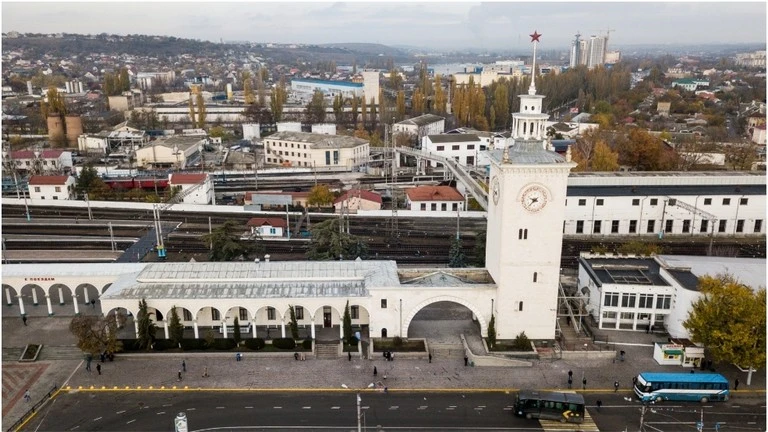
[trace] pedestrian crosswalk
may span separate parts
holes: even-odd
[[[588,412],[585,412],[584,422],[580,424],[574,423],[562,423],[558,421],[546,420],[539,420],[543,431],[548,432],[564,431],[585,432],[601,432]]]

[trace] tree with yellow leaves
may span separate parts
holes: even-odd
[[[750,384],[752,367],[759,368],[766,366],[766,288],[755,290],[739,282],[732,275],[721,274],[714,277],[705,275],[699,279],[698,287],[701,297],[693,304],[688,317],[682,324],[690,333],[692,341],[703,344],[711,357],[716,361],[730,363],[750,368],[747,383]]]

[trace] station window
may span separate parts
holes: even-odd
[[[655,206],[653,205],[658,205],[658,199],[654,198],[650,199],[650,205]]]
[[[218,310],[214,308],[212,308],[211,311],[212,312],[211,316],[213,321],[217,321],[220,320],[220,314]]]
[[[183,320],[186,321],[191,321],[193,320],[192,315],[190,311],[186,309],[182,309]]]
[[[526,240],[527,238],[527,229],[519,229],[519,236],[518,238],[522,240]]]
[[[604,306],[609,306],[614,307],[618,306],[619,298],[619,294],[617,293],[613,293],[609,292],[605,294],[604,301]]]
[[[723,198],[722,203],[722,205],[727,206],[725,205],[730,205],[730,200],[731,202],[730,198]]]
[[[596,201],[596,205],[599,206],[603,206],[604,203],[604,199],[597,199]]]
[[[760,233],[762,229],[762,225],[763,221],[764,220],[759,219],[755,220],[754,228],[754,232],[756,233]]]
[[[704,201],[704,205],[711,205],[712,201],[712,199],[710,198],[705,198]]]
[[[736,228],[736,232],[741,233],[745,230],[744,229],[745,220],[741,219],[742,220],[737,220]]]
[[[538,278],[538,274],[539,273],[535,272],[533,274],[533,282],[536,283]]]
[[[637,220],[630,220],[629,223],[629,233],[636,233],[637,231]]]
[[[239,320],[242,321],[247,321],[248,319],[248,313],[247,309],[243,308],[239,308]]]
[[[586,204],[586,199],[579,199],[578,201],[578,205],[581,206],[585,206]]]
[[[665,232],[668,233],[672,233],[673,229],[674,221],[670,219],[665,221]]]
[[[684,233],[688,233],[690,232],[691,224],[691,220],[683,220],[683,225],[682,232]]]
[[[647,233],[651,233],[655,232],[655,220],[649,220],[647,223]]]
[[[727,223],[727,221],[725,220],[720,220],[719,223],[718,232],[722,233],[726,231]]]
[[[583,220],[579,220],[576,224],[576,233],[578,234],[582,234],[584,229],[584,222]]]
[[[740,205],[747,205],[748,203],[748,198],[740,198]]]
[[[618,233],[619,231],[619,221],[617,220],[613,220],[612,222],[611,229],[611,233]]]
[[[387,301],[386,299],[382,299],[381,302],[381,307],[382,309],[386,309],[387,307]]]
[[[639,206],[640,204],[640,199],[632,199],[632,206]]]
[[[359,319],[359,306],[355,305],[350,307],[350,311],[351,319]]]
[[[268,307],[267,310],[267,319],[271,321],[275,320],[276,319],[276,315],[275,310],[273,307]]]
[[[598,234],[601,232],[601,221],[594,221],[593,232],[593,233]]]
[[[709,220],[703,219],[702,221],[701,219],[700,232],[705,233],[708,231],[708,226]]]
[[[518,310],[521,311],[523,311],[523,301],[520,301],[519,304]]]

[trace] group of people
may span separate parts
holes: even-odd
[[[394,353],[390,351],[384,351],[383,353],[383,357],[388,361],[393,361],[394,359]]]
[[[297,361],[305,361],[306,359],[306,357],[304,353],[295,352],[294,355],[294,359]]]

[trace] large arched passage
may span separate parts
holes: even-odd
[[[487,330],[487,324],[474,305],[461,299],[447,296],[441,296],[426,300],[414,308],[405,319],[403,328],[406,332],[402,335],[411,338],[428,338],[431,342],[451,344],[461,344],[461,334],[466,335],[470,334],[483,335]]]

